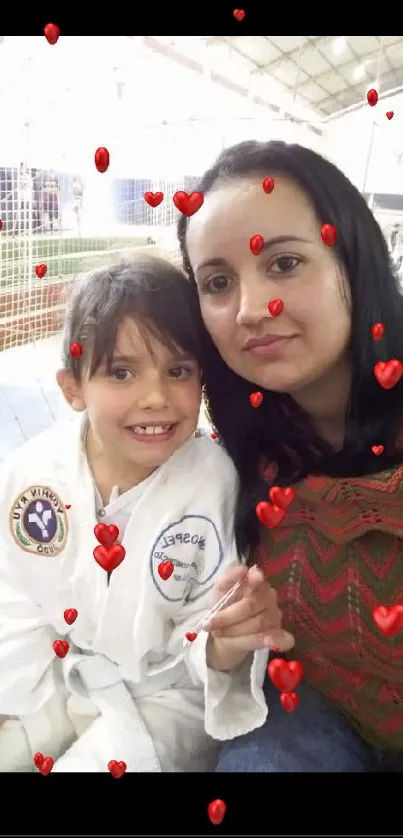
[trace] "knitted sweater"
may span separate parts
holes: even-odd
[[[281,524],[273,529],[262,528],[261,564],[276,592],[283,615],[283,626],[294,634],[297,644],[290,657],[302,661],[304,668],[304,681],[327,698],[345,713],[367,743],[378,748],[403,751],[403,629],[391,638],[384,636],[373,620],[373,609],[380,605],[403,604],[403,466],[365,477],[343,479],[309,477],[295,485],[296,496]]]

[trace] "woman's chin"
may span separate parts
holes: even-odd
[[[248,380],[256,386],[265,390],[281,394],[292,394],[293,391],[297,391],[303,385],[300,380],[300,378],[292,374],[289,375],[285,374],[274,375],[274,374],[267,375],[261,374],[254,377],[248,377]]]

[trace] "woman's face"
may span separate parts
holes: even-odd
[[[189,219],[187,235],[188,253],[197,284],[204,322],[223,359],[231,369],[246,379],[266,389],[291,394],[318,381],[345,363],[351,328],[348,287],[332,247],[325,246],[321,237],[321,223],[332,223],[332,219],[318,220],[309,199],[294,182],[283,176],[276,176],[274,191],[266,195],[262,186],[264,175],[220,182],[206,195],[202,208]],[[261,235],[265,244],[258,256],[250,251],[250,238]],[[275,318],[269,313],[268,303],[275,300],[282,300],[284,310]],[[262,339],[266,345],[255,345]]]

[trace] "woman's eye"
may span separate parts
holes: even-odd
[[[288,273],[297,267],[297,265],[301,263],[302,260],[300,258],[291,256],[281,256],[276,258],[274,262],[271,264],[271,268],[274,273]],[[276,264],[278,266],[278,270],[273,270],[273,269]]]
[[[229,281],[227,277],[222,275],[220,276],[216,276],[209,279],[204,283],[204,289],[209,293],[219,293],[223,291],[227,290]]]

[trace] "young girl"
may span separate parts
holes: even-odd
[[[200,409],[203,336],[190,285],[179,271],[158,259],[141,257],[97,273],[76,288],[68,316],[64,344],[64,366],[56,378],[76,416],[26,443],[12,458],[1,474],[0,617],[0,714],[10,716],[0,732],[0,770],[34,770],[33,759],[36,752],[55,761],[54,771],[107,771],[110,761],[124,762],[131,771],[195,771],[212,769],[217,756],[217,740],[236,736],[262,724],[267,714],[262,688],[269,642],[289,648],[293,640],[282,632],[273,593],[258,570],[239,568],[232,521],[237,482],[230,460],[212,439],[195,433]],[[194,628],[216,598],[238,578],[245,578],[238,602],[227,607],[235,638],[225,640]]]

